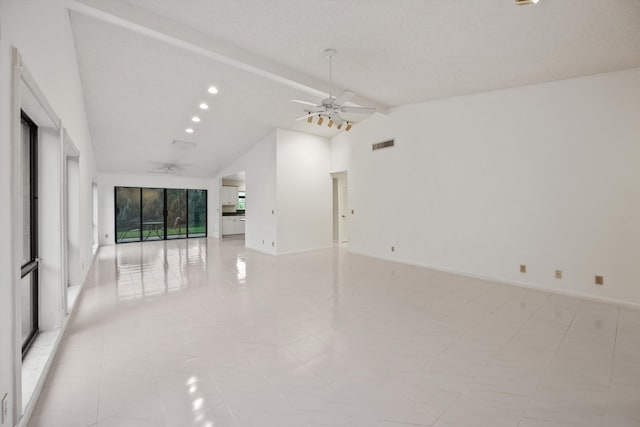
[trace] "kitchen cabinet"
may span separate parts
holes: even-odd
[[[222,220],[222,236],[227,235],[234,234],[234,217],[223,217]]]
[[[232,205],[235,206],[237,205],[239,200],[238,193],[238,187],[230,186],[221,186],[221,205],[226,206]]]
[[[245,234],[245,216],[223,216],[222,221],[222,236],[230,235]]]

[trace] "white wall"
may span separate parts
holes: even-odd
[[[14,362],[15,355],[14,336],[16,326],[14,306],[14,276],[16,272],[16,264],[17,256],[13,255],[13,240],[5,236],[12,236],[13,230],[12,203],[0,203],[0,233],[6,238],[0,239],[0,400],[7,392],[9,396],[9,407],[13,408],[15,403]],[[12,155],[11,144],[11,97],[2,95],[0,99],[0,199],[7,201],[11,201],[11,187],[13,183],[13,178],[11,172]],[[11,94],[11,59],[9,45],[3,40],[4,34],[0,32],[0,94]],[[10,420],[14,419],[11,414]]]
[[[12,134],[12,120],[18,119],[12,115],[11,56],[10,47],[18,48],[24,63],[80,151],[80,202],[81,234],[80,249],[82,261],[82,277],[84,278],[91,262],[91,233],[85,231],[91,229],[91,182],[96,170],[95,159],[85,114],[73,39],[67,11],[62,2],[57,0],[36,2],[3,0],[0,4],[0,102],[0,199],[7,201],[11,200],[11,188],[20,185],[19,176],[20,168],[11,168],[11,147],[17,134]],[[19,268],[19,259],[13,255],[22,229],[21,218],[16,218],[12,212],[14,202],[0,204],[0,227],[5,237],[0,244],[0,399],[6,392],[10,395],[9,407],[16,408],[16,392],[20,390],[15,381],[14,359],[20,359],[20,351],[13,336],[17,327],[13,307],[13,287],[17,286],[15,275]],[[17,422],[17,416],[13,413],[7,426]]]
[[[328,139],[293,131],[277,129],[277,194],[278,254],[290,253],[332,246],[332,178],[330,174],[331,153]]]
[[[68,13],[63,0],[33,1],[3,0],[0,4],[0,17],[2,25],[2,31],[8,42],[18,48],[24,62],[40,88],[80,152],[80,227],[82,239],[80,243],[80,251],[82,259],[82,276],[83,280],[92,260],[91,215],[91,183],[96,174],[96,163],[85,111],[82,91],[73,38]]]
[[[245,243],[246,247],[274,255],[328,247],[332,245],[332,181],[330,173],[331,155],[329,141],[324,138],[286,130],[277,129],[258,142],[255,146],[228,167],[219,173],[216,182],[219,187],[223,177],[244,171],[247,197]]]
[[[277,254],[276,189],[276,130],[261,139],[257,144],[229,166],[219,173],[213,184],[219,188],[223,177],[244,171],[247,197],[246,210],[245,243],[246,247],[273,255]],[[216,200],[217,205],[219,209],[219,201]]]
[[[100,173],[97,180],[98,187],[99,207],[99,239],[100,245],[111,245],[115,244],[114,237],[115,229],[114,206],[114,188],[117,186],[157,188],[198,189],[209,190],[210,181],[205,179],[166,175],[132,175]],[[208,236],[210,232],[212,221],[217,221],[215,213],[216,207],[212,200],[208,191],[207,195],[208,209]]]
[[[350,224],[350,250],[378,257],[560,291],[640,304],[640,287],[636,284],[640,271],[640,164],[640,69],[624,71],[399,107],[385,117],[374,116],[332,139],[333,151],[343,153],[333,159],[334,164],[348,163],[350,203],[355,212]],[[371,144],[395,137],[396,147],[372,152]],[[605,286],[594,286],[595,274],[604,274]],[[555,269],[564,270],[563,280],[554,279]],[[520,263],[528,265],[528,274],[518,273]]]

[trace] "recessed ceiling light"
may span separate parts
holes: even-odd
[[[540,1],[538,0],[516,0],[516,4],[519,5],[523,5],[536,4]]]
[[[191,128],[187,128],[186,130],[185,128],[185,132],[189,133],[193,133],[195,131]]]
[[[216,94],[218,93],[218,89],[214,86],[210,86],[208,89],[208,92],[211,94]]]
[[[203,110],[206,110],[210,107],[205,103],[201,103],[199,106],[199,108]]]
[[[199,117],[197,116],[193,116],[195,117],[192,117],[191,121],[192,119],[192,121],[197,123],[201,121]]]

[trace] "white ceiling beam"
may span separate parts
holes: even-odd
[[[120,1],[110,0],[67,0],[67,7],[71,10],[186,50],[199,55],[307,93],[318,98],[329,97],[329,83],[315,78],[210,36],[187,26]],[[375,107],[377,113],[386,114],[388,106],[360,96],[355,96],[349,103],[350,105]]]

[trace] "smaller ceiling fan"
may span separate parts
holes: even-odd
[[[176,164],[169,163],[160,164],[160,167],[151,170],[147,170],[146,173],[154,174],[175,175],[181,175],[180,172],[184,170],[184,167]]]
[[[302,100],[291,100],[294,102],[310,106],[313,108],[303,110],[307,113],[299,117],[295,120],[302,120],[306,119],[308,123],[312,123],[315,117],[318,117],[317,124],[321,126],[326,118],[328,121],[328,126],[332,127],[335,123],[340,130],[346,122],[346,131],[350,130],[352,126],[351,122],[344,119],[341,115],[342,113],[349,114],[372,114],[377,110],[373,107],[356,107],[346,106],[344,105],[356,95],[353,92],[346,90],[336,97],[332,95],[331,90],[330,91],[329,97],[324,99],[318,104]],[[329,74],[330,90],[332,87],[332,58],[338,53],[333,49],[326,49],[325,54],[329,59]]]

